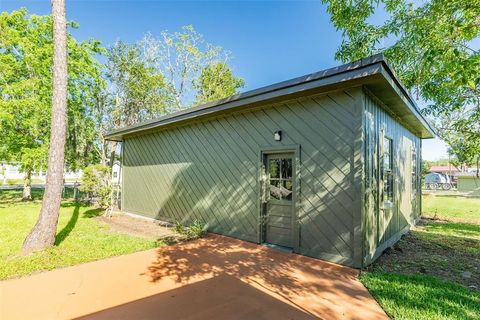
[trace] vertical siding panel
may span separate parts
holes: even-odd
[[[387,246],[411,225],[419,215],[419,204],[420,194],[414,199],[412,195],[411,164],[411,148],[416,145],[417,155],[417,173],[419,169],[418,164],[421,158],[420,138],[403,126],[391,115],[385,111],[386,109],[378,99],[365,88],[365,114],[364,131],[367,136],[364,156],[366,161],[364,167],[367,174],[365,185],[366,190],[369,190],[366,200],[365,209],[367,229],[376,226],[377,236],[371,233],[366,236],[365,255],[367,263],[377,254]],[[375,170],[380,165],[376,163],[382,159],[370,157],[369,152],[380,154],[381,134],[382,130],[393,142],[394,203],[394,207],[390,210],[383,210],[379,209],[383,186],[379,180],[380,172]]]

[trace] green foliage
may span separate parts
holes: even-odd
[[[336,53],[336,58],[345,61],[356,60],[382,51],[402,81],[409,90],[429,105],[422,112],[431,115],[438,133],[454,150],[460,158],[470,157],[480,154],[480,53],[474,42],[479,40],[480,30],[480,0],[429,0],[421,2],[410,0],[321,0],[327,4],[333,25],[341,31],[344,38]],[[370,22],[375,13],[377,18],[383,14],[386,18],[378,24]],[[455,148],[460,142],[463,148]]]
[[[99,198],[99,206],[105,208],[110,205],[111,192],[112,188],[111,183],[111,168],[100,164],[97,164],[86,167],[83,173],[80,191],[88,193],[91,196]]]
[[[476,140],[466,139],[463,136],[452,133],[448,139],[449,143],[449,147],[448,152],[452,156],[451,161],[454,166],[459,167],[463,165],[474,166],[478,160],[480,156],[480,142]]]
[[[204,103],[217,100],[234,95],[236,94],[238,89],[244,86],[244,80],[234,76],[232,71],[224,62],[217,62],[217,63],[207,66],[201,71],[199,79],[194,86],[198,89],[197,96],[197,102]]]
[[[431,168],[431,164],[428,161],[422,160],[421,165],[421,174],[424,175],[428,174],[429,173]]]
[[[60,211],[56,241],[55,245],[47,250],[24,257],[18,255],[24,239],[35,223],[40,209],[40,201],[25,203],[21,201],[21,191],[0,191],[0,247],[0,280],[14,277],[28,275],[40,271],[79,264],[157,247],[160,243],[115,232],[96,218],[92,218],[101,214],[101,210],[71,202],[63,202]],[[35,198],[42,196],[38,194]]]
[[[204,40],[202,35],[194,30],[192,25],[182,26],[182,31],[172,33],[164,32],[157,38],[149,34],[144,37],[140,44],[143,49],[143,55],[148,64],[165,77],[165,89],[168,95],[169,107],[166,112],[172,112],[184,109],[203,102],[224,98],[236,93],[237,89],[243,86],[243,80],[235,77],[227,63],[231,55],[221,47],[212,45]]]
[[[431,276],[421,275],[405,275],[377,272],[370,273],[362,273],[360,279],[391,318],[398,319],[417,319],[421,320],[448,319],[476,319],[480,318],[480,294],[465,288],[460,285],[442,281]]]
[[[108,49],[105,76],[109,83],[108,90],[104,91],[97,101],[96,116],[96,124],[102,160],[106,157],[104,134],[111,129],[135,124],[139,122],[155,118],[167,113],[176,111],[190,107],[196,104],[223,98],[235,94],[237,89],[243,86],[243,80],[235,77],[226,63],[229,55],[220,47],[205,43],[201,34],[197,33],[192,26],[184,26],[181,32],[169,33],[163,31],[158,39],[148,34],[139,43],[129,44],[122,41],[118,41]]]
[[[69,34],[68,39],[68,121],[66,156],[66,166],[70,169],[78,169],[100,161],[106,163],[106,143],[104,136],[111,129],[130,125],[160,116],[166,113],[190,107],[198,103],[219,99],[235,94],[237,89],[243,86],[243,80],[235,77],[227,64],[228,53],[221,48],[204,42],[203,37],[190,26],[184,26],[181,32],[169,33],[163,32],[158,39],[148,35],[140,42],[130,45],[119,40],[107,50],[101,47],[99,41],[93,40],[78,42]],[[25,8],[11,13],[4,12],[0,14],[0,112],[0,160],[22,162],[23,168],[29,169],[43,166],[50,136],[52,81],[52,59],[53,53],[52,30],[52,20],[50,16],[30,15]],[[106,53],[106,65],[101,65],[95,58]],[[69,22],[69,28],[79,28],[75,22]]]
[[[35,170],[37,171],[42,171],[46,170],[47,164],[48,150],[42,147],[37,148],[32,148],[34,149],[26,148],[21,149],[21,166],[20,170],[25,172],[30,173]]]
[[[178,222],[174,225],[174,230],[183,237],[184,238],[182,239],[187,241],[192,240],[203,237],[206,233],[206,225],[198,220],[193,221],[188,227],[185,227],[182,223]]]
[[[157,117],[165,113],[167,98],[164,76],[157,70],[148,64],[142,55],[140,46],[137,44],[132,45],[118,40],[107,52],[106,77],[113,86],[113,90],[109,92],[110,108],[107,113],[109,117],[111,128],[131,125],[145,120]]]
[[[0,14],[0,97],[0,158],[9,161],[21,161],[24,168],[43,164],[50,137],[53,47],[52,40],[52,20],[50,16],[29,15],[25,8],[11,13],[4,12]],[[95,160],[95,142],[93,110],[97,94],[104,85],[100,65],[95,59],[95,55],[104,52],[97,41],[78,42],[69,34],[68,39],[68,130],[66,156],[66,166],[73,169],[82,167]],[[70,28],[76,27],[75,23],[69,23]]]

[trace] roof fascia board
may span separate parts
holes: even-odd
[[[329,90],[328,86],[336,85],[340,87],[346,83],[357,79],[361,79],[381,72],[381,63],[361,65],[361,61],[353,67],[345,68],[338,67],[335,73],[329,69],[328,72],[321,72],[278,84],[275,84],[267,88],[259,89],[219,101],[203,105],[169,115],[164,116],[158,119],[140,124],[111,131],[106,136],[106,140],[122,140],[123,136],[146,130],[162,127],[167,125],[185,120],[193,119],[226,110],[235,108],[246,105],[250,105],[261,102],[269,103],[272,100],[279,97],[286,98],[309,91],[315,91],[316,88],[319,93]]]
[[[167,126],[174,123],[184,123],[185,121],[203,118],[215,113],[238,110],[243,106],[256,106],[273,102],[277,100],[292,98],[298,95],[320,93],[341,88],[347,85],[355,85],[355,82],[373,76],[380,76],[384,78],[408,108],[407,112],[417,119],[423,127],[421,131],[424,138],[434,137],[435,133],[420,112],[417,106],[405,88],[398,80],[393,71],[384,59],[382,53],[364,59],[315,73],[285,81],[220,100],[208,103],[138,124],[110,131],[106,136],[106,140],[122,141],[124,136]]]
[[[433,138],[437,135],[433,129],[420,112],[418,107],[413,99],[410,95],[407,90],[398,80],[393,71],[387,63],[384,60],[383,63],[381,73],[405,104],[413,115],[416,117],[431,136],[428,138]]]

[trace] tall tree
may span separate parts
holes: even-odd
[[[185,109],[193,105],[227,97],[237,93],[238,89],[244,85],[244,81],[234,76],[232,69],[228,66],[229,54],[220,47],[205,43],[202,35],[196,32],[192,26],[184,26],[181,32],[170,33],[164,32],[157,38],[148,34],[138,43],[130,44],[120,41],[116,42],[107,52],[106,77],[109,83],[106,99],[100,99],[97,117],[100,138],[104,136],[105,132],[113,128],[130,125],[149,119],[156,118],[163,114]],[[110,160],[113,165],[117,143],[113,142],[110,146]]]
[[[221,99],[227,97],[231,96],[236,94],[238,89],[244,86],[244,80],[234,76],[232,70],[223,62],[217,62],[202,68],[199,79],[194,82],[197,93],[196,98],[198,103],[203,103]]]
[[[67,27],[65,11],[65,4],[64,0],[52,0],[53,40],[54,49],[53,66],[53,83],[51,133],[48,160],[48,168],[46,186],[40,214],[36,224],[30,233],[24,241],[22,250],[24,254],[36,251],[42,250],[54,244],[61,200],[63,185],[63,180],[65,153],[67,110],[67,80],[68,76],[67,65]]]
[[[219,46],[215,46],[205,41],[200,33],[196,32],[192,25],[182,27],[182,32],[169,33],[165,31],[157,38],[148,33],[140,43],[145,60],[165,77],[165,87],[172,103],[169,104],[168,112],[172,112],[185,109],[209,99],[220,99],[235,93],[244,84],[242,79],[236,78],[228,65],[230,58],[230,53]],[[228,80],[226,84],[222,84],[222,80]],[[213,90],[212,85],[217,87]]]
[[[477,175],[480,174],[479,170],[480,160],[480,120],[478,116],[480,113],[476,112],[471,108],[465,108],[446,113],[439,117],[432,119],[432,122],[437,131],[444,140],[448,143],[450,156],[453,156],[452,163],[459,168],[466,166],[477,166]]]
[[[428,0],[424,1],[402,0],[321,0],[327,4],[333,25],[342,32],[343,41],[336,53],[336,58],[345,61],[353,61],[379,52],[383,52],[401,80],[411,92],[426,103],[424,113],[438,120],[437,133],[452,146],[460,135],[464,142],[478,147],[462,149],[471,152],[477,152],[480,141],[480,130],[478,125],[480,118],[480,52],[478,46],[480,31],[480,0]],[[461,118],[452,119],[451,115],[460,111]],[[387,17],[378,23],[379,17]]]
[[[29,15],[25,8],[11,13],[0,13],[0,106],[0,159],[11,162],[19,162],[25,172],[24,199],[31,199],[30,178],[32,172],[42,169],[47,160],[47,153],[51,127],[52,65],[53,48],[52,43],[52,20],[50,16]],[[97,94],[104,86],[100,65],[94,56],[103,52],[98,41],[77,42],[72,36],[68,35],[69,74],[68,87],[68,129],[66,160],[66,168],[77,169],[96,161],[95,126],[93,114]],[[76,23],[70,22],[69,27],[76,28]]]
[[[167,105],[169,104],[168,94],[165,87],[165,80],[163,75],[146,61],[138,44],[128,44],[122,41],[118,41],[108,49],[107,54],[106,72],[105,75],[110,85],[109,90],[104,96],[103,101],[99,101],[97,112],[98,126],[98,134],[101,140],[101,144],[105,147],[105,142],[103,139],[105,132],[114,128],[132,125],[139,122],[158,117],[166,112]],[[110,148],[111,150],[110,161],[113,165],[117,143],[113,142]]]
[[[164,77],[160,72],[148,64],[141,52],[141,48],[137,44],[132,45],[118,40],[107,52],[106,76],[111,86],[110,90],[109,105],[109,113],[113,127],[132,125],[141,121],[157,117],[165,113],[167,101],[167,96]]]

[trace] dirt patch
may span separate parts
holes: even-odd
[[[132,217],[122,214],[115,214],[111,217],[100,216],[95,218],[110,226],[111,229],[115,231],[155,241],[176,237],[178,235],[173,230],[160,221],[150,221],[145,219]]]
[[[453,281],[471,289],[480,292],[480,239],[468,237],[469,227],[475,227],[475,225],[461,224],[435,220],[422,220],[415,229],[403,236],[401,240],[392,247],[386,250],[374,264],[368,268],[372,271],[394,272],[404,274],[425,274],[440,278],[447,281]],[[461,236],[463,230],[466,234]]]

